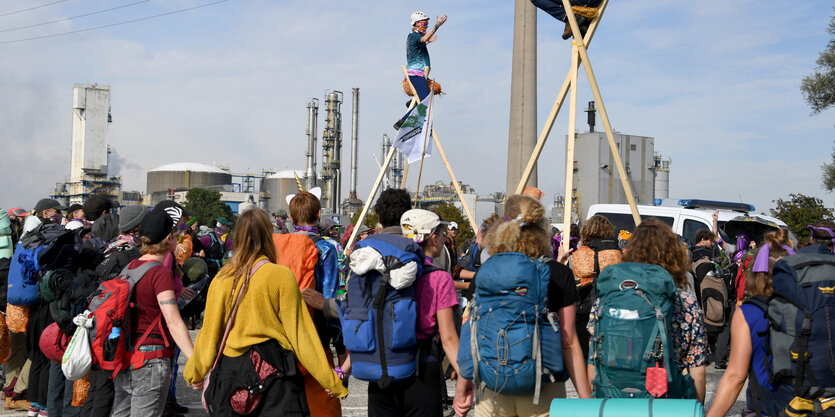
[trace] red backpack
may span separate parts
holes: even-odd
[[[89,317],[93,319],[93,325],[89,332],[90,347],[93,363],[105,370],[113,370],[111,378],[127,367],[135,367],[137,361],[141,367],[145,360],[166,356],[172,351],[162,329],[161,316],[157,317],[135,344],[131,344],[130,313],[134,304],[132,299],[134,288],[143,276],[151,269],[162,264],[156,261],[149,261],[132,270],[127,265],[116,278],[102,282],[93,294],[88,307]],[[141,345],[150,333],[158,326],[162,332],[166,349],[149,352],[138,352],[137,347]]]

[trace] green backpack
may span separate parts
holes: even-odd
[[[658,397],[682,399],[695,397],[695,387],[689,375],[682,375],[679,371],[673,352],[671,326],[674,304],[680,302],[673,279],[667,271],[656,265],[633,263],[621,263],[604,268],[597,280],[599,302],[591,349],[594,353],[593,363],[596,373],[593,385],[594,398],[643,398]],[[664,385],[664,373],[666,373],[666,390],[657,388],[659,382]],[[651,377],[647,378],[648,368],[667,368],[663,370],[654,369],[649,372]]]

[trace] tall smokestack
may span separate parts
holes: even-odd
[[[353,97],[352,106],[352,137],[351,139],[352,147],[350,175],[350,185],[348,199],[357,199],[357,170],[358,148],[358,123],[359,101],[359,88],[352,88]]]
[[[589,132],[592,133],[594,132],[595,122],[595,118],[596,110],[594,101],[588,102],[588,108],[584,111],[587,112],[587,120],[589,127]]]
[[[306,186],[308,190],[316,186],[317,186],[316,175],[316,163],[315,158],[317,123],[319,103],[318,98],[312,98],[310,102],[307,104],[308,116],[307,137],[308,135],[308,147],[306,155],[307,160],[306,171]]]

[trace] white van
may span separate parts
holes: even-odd
[[[673,231],[681,236],[691,245],[695,243],[695,236],[698,230],[703,229],[712,230],[713,219],[712,217],[715,210],[719,210],[718,219],[719,234],[726,244],[735,245],[736,237],[730,237],[726,235],[723,229],[726,222],[736,217],[748,214],[756,209],[750,204],[689,199],[678,201],[676,206],[662,205],[658,206],[638,205],[638,211],[642,219],[655,218],[669,225]],[[621,230],[633,231],[635,227],[629,204],[596,204],[589,207],[587,219],[595,215],[601,215],[607,218],[614,226],[616,235]],[[773,217],[757,214],[761,218],[772,221],[783,228],[787,227],[785,223]]]

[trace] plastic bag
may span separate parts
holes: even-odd
[[[88,328],[93,325],[93,320],[88,317],[89,311],[84,312],[72,320],[78,326],[62,358],[62,370],[65,376],[68,380],[75,381],[85,376],[89,371],[91,367],[92,361],[91,351],[88,334]]]
[[[10,332],[19,333],[24,333],[28,324],[28,321],[30,306],[19,306],[11,304],[7,304],[7,309],[6,311],[7,315],[6,319],[8,328]]]

